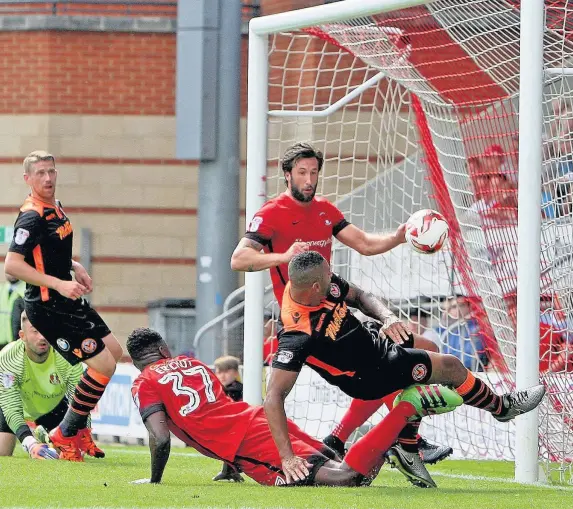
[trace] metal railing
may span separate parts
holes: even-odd
[[[196,352],[201,341],[209,332],[217,331],[221,341],[220,355],[234,355],[242,357],[244,314],[244,286],[230,293],[224,301],[222,313],[202,326],[196,333],[193,342],[193,350]],[[272,294],[272,284],[265,287],[265,296]]]
[[[56,0],[52,1],[36,0],[0,0],[0,16],[18,16],[33,15],[56,16],[110,16],[133,17],[164,17],[176,19],[177,15],[177,1],[169,0],[96,0],[89,1],[85,0]],[[251,19],[260,15],[260,3],[254,2],[244,2],[242,8],[243,22],[247,22]]]

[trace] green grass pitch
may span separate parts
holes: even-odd
[[[262,487],[249,480],[242,484],[215,483],[210,480],[219,470],[218,462],[199,456],[190,449],[173,449],[162,485],[130,485],[129,481],[149,476],[149,455],[146,447],[105,446],[107,457],[102,460],[88,459],[82,464],[54,461],[31,461],[18,450],[14,458],[0,458],[0,507],[53,508],[183,508],[297,508],[330,509],[372,508],[383,509],[524,509],[528,508],[561,509],[573,507],[573,486],[523,486],[512,482],[513,464],[504,462],[446,461],[429,468],[439,486],[438,490],[424,490],[413,487],[399,474],[385,466],[374,484],[368,488],[298,488]]]

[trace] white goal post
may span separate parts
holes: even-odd
[[[335,150],[329,137],[335,129],[332,122],[304,128],[307,122],[337,114],[340,109],[349,108],[356,131],[368,129],[363,167],[350,162],[341,148],[325,165],[352,166],[347,176],[341,169],[328,177],[333,200],[342,203],[359,201],[365,212],[357,217],[372,228],[390,228],[384,212],[378,195],[385,193],[393,208],[407,215],[425,203],[450,211],[459,235],[452,239],[452,248],[440,259],[455,288],[448,295],[465,295],[474,311],[481,309],[477,322],[496,340],[493,356],[485,375],[500,381],[498,387],[523,389],[539,382],[540,298],[548,294],[552,312],[569,315],[571,303],[562,304],[569,292],[558,284],[557,267],[564,281],[573,281],[554,257],[543,266],[540,256],[558,243],[554,236],[544,241],[550,228],[541,226],[541,206],[544,133],[547,75],[563,81],[551,97],[569,96],[567,58],[544,58],[545,3],[539,0],[459,0],[348,0],[254,19],[249,23],[246,213],[247,225],[258,209],[279,191],[270,189],[269,176],[280,182],[278,158],[285,143],[306,132],[322,146]],[[503,140],[504,149],[517,130],[520,139],[514,178],[517,185],[517,219],[510,227],[481,222],[470,202],[476,183],[468,162],[482,149],[481,142]],[[516,419],[515,452],[516,480],[528,483],[539,481],[541,452],[548,471],[556,464],[561,476],[570,479],[573,454],[565,412],[570,409],[559,396],[556,403],[547,404],[541,419],[547,424],[542,431],[537,410]],[[415,26],[420,32],[417,7],[425,9],[440,33],[445,32],[489,79],[473,98],[473,87],[464,88],[463,105],[453,84],[447,91],[422,66],[439,66],[438,58],[429,64],[418,46],[410,59],[409,35],[378,20],[396,19],[396,26]],[[262,397],[264,273],[254,272],[245,274],[244,399],[251,404],[261,404]],[[286,55],[279,66],[315,66],[316,87],[333,100],[327,104],[316,96],[307,101],[287,99],[293,88],[289,82],[275,83],[270,73],[273,51]],[[352,255],[334,248],[334,263],[363,282],[376,281],[377,265],[369,269]],[[343,69],[350,78],[343,88],[337,84],[336,66],[331,74],[322,69],[343,62],[346,50],[365,67],[348,66]],[[434,323],[440,320],[442,291],[422,290],[433,310]],[[492,261],[491,248],[503,244],[515,256],[511,263]],[[545,382],[562,391],[568,371],[548,377]],[[367,105],[372,106],[382,127],[366,127]],[[410,167],[423,168],[428,177],[414,183]],[[507,94],[487,97],[487,86],[502,89]],[[376,88],[376,97],[362,103],[360,97]],[[411,299],[415,290],[405,289],[398,300]],[[517,319],[511,319],[512,296],[516,296]],[[386,144],[376,137],[389,132],[395,137]],[[388,189],[391,183],[397,189],[403,188],[407,199]],[[504,31],[516,18],[521,21],[521,39],[518,26]],[[382,296],[391,300],[399,293],[380,290]],[[424,287],[439,288],[443,281],[433,281]],[[479,46],[490,39],[495,51]],[[345,118],[335,121],[341,134]],[[273,118],[282,118],[280,125],[268,125]],[[269,100],[270,86],[279,99]],[[336,134],[347,146],[352,139]],[[363,83],[355,83],[355,75],[365,76]],[[413,152],[418,144],[424,148],[419,156]],[[549,184],[559,181],[555,175],[546,178]],[[353,146],[351,154],[361,153],[362,147]],[[310,40],[317,35],[324,47]],[[279,38],[293,39],[291,46]],[[476,28],[490,35],[482,38]],[[323,84],[326,75],[333,84]],[[397,13],[384,19],[383,13]],[[343,93],[327,93],[329,88]],[[413,126],[395,127],[405,122]],[[558,34],[551,41],[557,44]]]

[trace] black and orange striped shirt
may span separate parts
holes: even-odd
[[[73,228],[59,201],[54,205],[29,196],[24,203],[14,225],[14,234],[9,250],[24,256],[26,262],[40,272],[50,275],[62,280],[72,280],[71,272],[72,260]],[[47,301],[59,294],[55,291],[44,287],[39,287],[27,284],[25,297],[26,301]]]
[[[289,371],[300,371],[305,363],[329,382],[351,396],[363,399],[372,399],[379,397],[376,389],[380,382],[381,361],[385,353],[377,337],[353,315],[345,302],[349,289],[349,283],[333,273],[328,296],[317,306],[313,307],[301,305],[293,301],[290,295],[290,282],[286,285],[281,311],[282,329],[278,335],[278,349],[273,361],[272,367]]]

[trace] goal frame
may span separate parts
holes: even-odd
[[[517,301],[516,384],[518,391],[539,383],[539,354],[541,217],[540,210],[543,112],[542,107],[544,75],[543,56],[544,0],[521,0],[519,124],[518,230],[517,287]],[[268,56],[269,35],[277,32],[294,30],[432,3],[433,0],[348,0],[344,1],[254,18],[249,24],[247,141],[246,206],[247,225],[266,200],[267,150],[268,146],[267,125],[269,115],[268,86],[269,67]],[[264,272],[245,273],[244,400],[258,406],[262,402],[263,356]],[[539,426],[537,409],[516,419],[516,440],[515,477],[517,482],[530,483],[539,482],[538,442]]]

